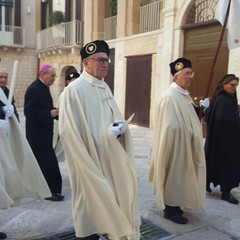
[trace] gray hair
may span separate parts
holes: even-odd
[[[8,75],[8,69],[3,67],[0,67],[0,73],[7,73]]]

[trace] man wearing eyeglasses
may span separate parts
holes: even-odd
[[[100,40],[96,40],[85,45],[80,52],[84,68],[79,78],[70,84],[64,91],[60,98],[59,132],[68,164],[69,168],[69,175],[72,191],[72,198],[73,218],[76,234],[80,239],[99,240],[99,234],[107,234],[110,239],[140,239],[139,232],[140,219],[136,202],[137,194],[137,185],[131,145],[131,136],[126,123],[120,112],[118,107],[108,86],[104,81],[108,71],[109,63],[109,55],[110,51],[107,42]]]
[[[56,78],[56,72],[54,68],[50,65],[43,65],[39,70],[39,78],[32,83],[28,88],[25,94],[24,108],[24,112],[26,119],[26,136],[29,143],[36,158],[53,196],[45,199],[52,201],[61,201],[65,198],[61,194],[62,188],[62,179],[58,163],[53,147],[53,125],[54,119],[58,119],[59,110],[53,106],[53,101],[50,92],[49,88],[54,82]]]
[[[186,224],[189,220],[183,214],[185,209],[192,210],[202,210],[205,206],[206,173],[205,160],[203,146],[202,127],[194,108],[192,99],[189,94],[188,90],[193,80],[193,75],[191,61],[184,58],[180,58],[170,64],[171,73],[173,77],[173,81],[167,89],[162,94],[158,102],[156,111],[154,145],[152,159],[149,171],[149,179],[153,184],[153,188],[157,198],[158,206],[164,210],[164,218],[178,224]]]

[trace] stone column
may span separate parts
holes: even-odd
[[[126,36],[130,36],[136,34],[140,33],[139,32],[140,13],[141,1],[139,0],[128,0],[127,5],[127,10],[126,8],[127,14],[127,27]]]
[[[173,52],[174,50],[174,25],[176,10],[176,8],[174,8],[174,2],[173,0],[169,0],[163,11],[164,16],[163,37],[161,64],[162,68],[161,75],[161,79],[165,79],[164,80],[161,84],[161,88],[166,88],[169,84],[172,78],[170,73],[170,69],[167,65],[174,60]]]
[[[85,0],[84,14],[85,18],[84,19],[84,43],[86,43],[93,40],[100,39],[104,39],[104,21],[103,21],[105,17],[105,0],[87,0],[86,2]]]
[[[127,4],[127,0],[120,0],[122,1],[118,1],[117,9],[117,27],[116,38],[120,38],[125,37],[126,33],[127,16],[127,12],[126,10]]]
[[[130,36],[139,33],[139,29],[140,11],[141,1],[139,0],[120,0],[122,1],[118,1],[118,5],[117,22],[117,38],[125,37],[126,36]]]

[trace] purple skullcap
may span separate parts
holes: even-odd
[[[42,66],[41,66],[39,70],[39,74],[40,73],[47,70],[51,68],[53,68],[53,66],[46,64]]]

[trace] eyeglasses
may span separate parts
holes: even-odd
[[[182,75],[185,77],[194,77],[194,72],[187,72]]]
[[[54,74],[47,73],[50,77],[54,78],[58,77],[56,76],[58,75]]]
[[[239,84],[228,83],[227,84],[231,85],[231,86],[236,88],[238,85]]]
[[[105,63],[111,63],[111,60],[109,58],[105,58],[99,57],[97,58],[87,58],[87,59],[96,61],[100,64],[103,65]]]
[[[183,73],[184,72],[180,71],[178,72],[173,76],[182,75],[184,77],[194,77],[194,72],[191,71]]]

